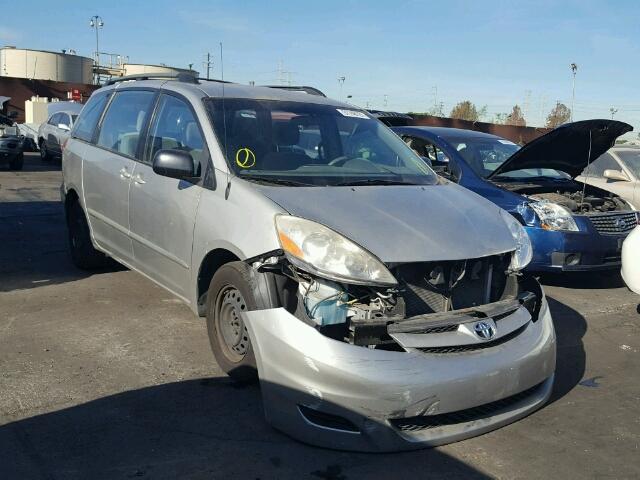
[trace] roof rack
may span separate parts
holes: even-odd
[[[314,87],[306,86],[279,85],[264,85],[264,87],[277,89],[281,89],[285,90],[302,92],[313,95],[325,97],[327,96],[324,93],[318,89]]]
[[[184,72],[178,73],[154,73],[142,74],[128,75],[110,79],[104,84],[105,86],[112,85],[120,82],[138,80],[145,80],[162,79],[175,80],[187,83],[198,83],[198,78],[194,75]]]

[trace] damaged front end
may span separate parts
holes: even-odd
[[[268,304],[280,307],[242,313],[256,355],[266,416],[271,425],[303,441],[317,445],[361,451],[391,451],[433,446],[480,434],[510,422],[540,407],[550,395],[555,367],[555,337],[544,295],[537,281],[520,273],[530,258],[526,242],[516,244],[516,251],[468,259],[384,264],[368,253],[345,242],[315,225],[303,236],[304,221],[293,220],[297,228],[279,231],[282,249],[248,260],[259,280],[256,294],[269,296]],[[326,261],[336,257],[351,270],[330,269]],[[321,261],[310,265],[307,261],[317,248],[322,251]],[[344,258],[344,250],[356,258]],[[303,244],[312,235],[313,244]],[[373,278],[367,284],[365,274]]]

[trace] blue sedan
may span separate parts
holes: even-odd
[[[490,134],[453,128],[410,126],[392,128],[404,141],[442,176],[463,186],[490,200],[513,215],[525,226],[533,245],[534,255],[528,270],[535,272],[550,272],[619,269],[622,243],[625,237],[638,223],[638,215],[626,201],[609,192],[574,180],[589,164],[612,146],[616,138],[633,129],[629,124],[610,120],[587,120],[564,125],[555,129],[521,148],[509,140]]]

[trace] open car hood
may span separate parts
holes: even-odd
[[[632,130],[632,126],[626,123],[618,121],[601,119],[594,119],[575,122],[562,125],[527,144],[510,157],[487,178],[490,179],[504,173],[523,169],[540,168],[553,169],[568,173],[574,178],[580,174],[589,163],[596,159],[614,145],[615,141],[619,136]]]

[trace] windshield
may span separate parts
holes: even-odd
[[[517,144],[505,139],[481,137],[469,137],[448,139],[448,143],[452,145],[460,154],[469,166],[480,176],[485,178],[490,175],[520,148]],[[540,168],[524,169],[511,171],[496,175],[498,179],[505,180],[513,179],[517,180],[540,177],[563,179],[571,179],[570,175],[553,169]]]
[[[207,101],[216,134],[225,152],[228,163],[237,175],[248,180],[296,186],[303,185],[413,184],[437,184],[437,176],[402,140],[380,122],[359,110],[311,103],[249,99],[226,98]]]
[[[634,150],[618,151],[617,154],[627,168],[629,169],[636,179],[640,179],[640,149],[638,150]]]

